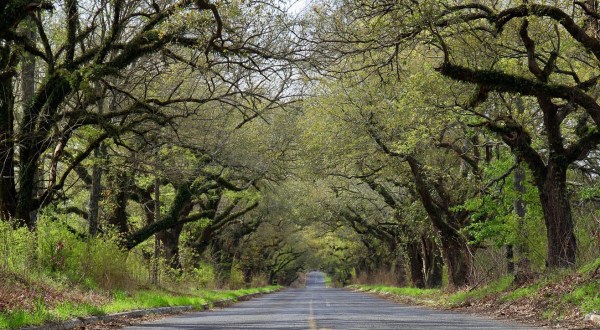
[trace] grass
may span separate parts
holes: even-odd
[[[402,296],[413,297],[425,297],[430,298],[436,295],[440,295],[441,290],[437,289],[423,289],[408,287],[397,287],[381,285],[352,285],[348,287],[364,291],[380,293],[388,293]]]
[[[474,300],[478,300],[490,295],[496,295],[500,293],[505,291],[511,287],[515,276],[509,275],[492,282],[480,287],[473,289],[464,291],[460,291],[453,294],[448,297],[449,303],[453,305],[461,305],[469,301]]]
[[[278,286],[270,286],[266,287],[242,289],[238,290],[196,290],[190,294],[182,295],[157,291],[139,291],[132,294],[117,290],[108,304],[96,306],[89,304],[75,304],[68,302],[62,303],[49,310],[40,299],[36,304],[33,311],[18,310],[0,313],[0,329],[13,329],[29,325],[39,325],[50,322],[67,320],[76,317],[81,317],[97,315],[101,315],[138,309],[173,306],[191,306],[198,308],[206,304],[212,305],[216,301],[227,299],[236,299],[244,295],[275,290]]]
[[[583,314],[593,312],[600,312],[600,257],[594,261],[576,270],[562,270],[540,275],[536,280],[521,286],[514,286],[514,276],[506,276],[495,281],[470,289],[451,292],[437,289],[423,289],[377,285],[353,285],[349,287],[358,290],[396,295],[397,300],[441,307],[458,307],[476,305],[496,311],[505,307],[509,309],[503,311],[507,313],[512,313],[508,306],[513,305],[521,306],[529,318],[533,312],[538,320],[555,321],[580,321]]]
[[[515,301],[524,298],[532,296],[536,293],[539,288],[539,286],[527,286],[525,287],[518,288],[514,290],[513,290],[501,298],[501,301],[506,302]]]

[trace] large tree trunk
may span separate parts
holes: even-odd
[[[425,176],[418,161],[412,157],[408,157],[407,160],[410,166],[415,182],[415,186],[424,207],[430,219],[434,229],[440,237],[442,256],[448,271],[448,279],[450,287],[457,288],[470,284],[472,263],[472,258],[466,238],[459,232],[462,215],[458,214],[454,215],[450,210],[445,211],[437,207],[430,192]]]
[[[577,250],[573,224],[572,216],[566,183],[566,175],[567,167],[558,165],[551,161],[547,167],[546,175],[543,181],[538,183],[539,195],[544,214],[547,233],[547,266],[550,268],[567,267],[571,267],[575,265],[576,251]]]
[[[466,240],[461,235],[442,235],[441,244],[442,257],[444,259],[448,274],[449,285],[455,288],[459,288],[470,284],[472,261],[472,257],[468,248]]]
[[[99,204],[101,196],[101,190],[102,168],[98,164],[94,164],[92,171],[92,182],[90,188],[90,197],[88,207],[89,211],[88,224],[88,231],[90,236],[93,237],[97,234],[99,223]],[[94,152],[94,157],[99,157],[100,153],[97,148]]]
[[[14,101],[12,77],[8,76],[0,77],[0,218],[4,220],[8,220],[15,216],[16,206],[16,194],[14,164],[14,132],[13,128],[14,112]],[[2,61],[7,60],[9,56],[8,50],[0,48],[0,52],[4,53],[0,57]],[[0,70],[7,64],[1,63]]]
[[[180,260],[179,249],[179,245],[181,233],[184,227],[184,224],[178,224],[170,229],[159,233],[158,237],[161,241],[163,248],[165,258],[169,266],[173,269],[179,270],[183,268]],[[193,209],[193,205],[188,202],[179,209],[178,217],[187,217]]]
[[[88,224],[88,231],[90,236],[95,236],[98,230],[99,218],[99,204],[101,196],[101,191],[102,169],[100,165],[95,162],[92,168],[92,181],[90,187],[90,195],[88,207],[89,211]],[[104,109],[104,98],[100,97],[97,102],[97,106],[98,114],[101,115]],[[99,159],[101,159],[103,153],[101,149],[103,147],[99,147],[94,150],[94,157],[97,163]],[[98,83],[96,86],[96,92],[100,94],[103,91]]]
[[[428,288],[441,287],[443,280],[443,261],[440,255],[439,249],[434,239],[430,237],[423,236],[421,240],[422,242],[423,268],[425,283],[425,287]]]
[[[182,265],[180,261],[179,248],[179,244],[181,233],[183,229],[184,225],[180,224],[169,230],[161,232],[158,236],[161,241],[164,254],[164,256],[170,268],[178,270],[182,269]]]
[[[127,205],[129,200],[129,196],[128,192],[130,180],[129,175],[124,172],[117,173],[113,173],[110,178],[112,189],[111,198],[111,202],[113,209],[113,211],[108,218],[108,224],[116,229],[123,234],[128,232]]]
[[[513,208],[518,220],[517,229],[518,233],[524,232],[524,225],[526,213],[526,205],[523,196],[525,193],[525,184],[526,174],[525,167],[520,163],[514,171],[514,188],[518,195],[516,200],[514,202]],[[525,280],[529,276],[530,270],[530,263],[528,258],[526,245],[523,237],[518,237],[518,239],[515,243],[516,263],[514,267],[515,275],[515,282],[519,283]]]
[[[423,267],[424,264],[421,252],[421,247],[419,243],[415,241],[412,241],[407,244],[407,253],[409,261],[411,281],[413,286],[419,288],[425,288],[426,285],[425,274]]]
[[[37,208],[36,201],[34,195],[36,191],[35,187],[38,168],[39,158],[36,151],[23,148],[20,151],[20,156],[21,158],[19,168],[19,188],[17,194],[17,205],[15,213],[15,217],[19,224],[27,226],[29,229],[33,229],[35,226],[34,220],[32,212]]]
[[[406,272],[403,254],[401,251],[397,251],[395,260],[396,259],[394,272],[396,277],[396,282],[398,286],[406,286],[407,282],[406,276]]]
[[[34,229],[37,218],[37,206],[34,202],[38,191],[39,159],[38,150],[25,148],[21,150],[21,162],[19,180],[19,190],[17,194],[17,209],[15,213],[16,218],[24,223],[29,229]],[[27,112],[33,101],[35,90],[35,78],[36,62],[34,56],[25,53],[22,62],[21,81],[23,114]],[[24,33],[33,40],[35,40],[35,25],[31,19],[27,19],[24,28]]]
[[[154,235],[154,250],[152,262],[151,279],[151,284],[158,284],[158,280],[160,249],[161,249],[159,235],[158,233]],[[157,176],[154,183],[154,195],[153,212],[152,221],[160,221],[161,219],[160,180]]]

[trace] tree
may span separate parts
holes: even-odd
[[[547,259],[549,268],[574,266],[577,248],[573,228],[573,222],[566,183],[567,169],[573,164],[587,157],[599,142],[600,109],[593,91],[597,81],[599,50],[596,7],[591,2],[576,2],[576,10],[567,9],[567,4],[561,2],[551,5],[528,2],[524,4],[515,1],[501,2],[423,1],[382,2],[372,6],[350,1],[347,6],[338,8],[352,24],[331,24],[331,28],[323,33],[323,45],[342,45],[340,51],[344,55],[360,53],[376,61],[373,67],[400,64],[408,49],[441,59],[436,69],[440,74],[453,80],[474,85],[476,90],[469,97],[464,94],[465,86],[457,84],[458,103],[446,105],[448,109],[461,108],[473,114],[472,125],[484,127],[504,141],[518,158],[526,163],[532,172],[543,208],[547,231],[548,250]],[[542,146],[538,146],[532,129],[524,122],[528,116],[538,117],[545,138]],[[511,106],[502,105],[507,96],[523,99],[529,111],[523,116],[518,116]],[[346,35],[342,43],[331,36]],[[380,51],[384,55],[373,57],[375,50]]]
[[[107,6],[107,12],[91,3],[84,4],[91,6],[90,11],[97,13],[90,22],[86,15],[79,14],[79,1],[67,1],[60,10],[65,12],[55,17],[66,26],[62,38],[49,39],[54,35],[50,18],[39,15],[29,15],[36,23],[41,48],[29,37],[18,32],[15,28],[19,19],[25,16],[29,10],[48,7],[48,5],[32,3],[22,6],[17,0],[5,4],[6,13],[15,11],[13,18],[2,21],[14,25],[2,27],[4,53],[3,58],[7,81],[17,65],[15,54],[21,50],[34,56],[44,65],[44,79],[30,102],[19,115],[20,121],[13,130],[14,110],[12,106],[15,91],[9,81],[3,84],[4,90],[1,96],[3,123],[2,155],[5,155],[2,176],[1,213],[5,218],[14,217],[18,223],[32,228],[35,220],[30,217],[31,212],[49,203],[64,184],[64,180],[56,177],[58,173],[50,173],[49,182],[39,195],[35,192],[42,154],[54,150],[50,168],[56,168],[58,163],[64,159],[64,150],[74,132],[82,127],[93,125],[104,128],[105,132],[88,147],[89,151],[85,151],[76,157],[62,175],[64,177],[77,165],[103,140],[117,132],[130,129],[144,119],[165,123],[169,116],[155,112],[157,105],[164,106],[175,102],[168,101],[136,99],[129,109],[99,115],[87,111],[102,95],[97,95],[89,89],[90,85],[112,76],[129,67],[141,58],[165,48],[169,44],[180,43],[187,32],[182,25],[169,26],[164,23],[188,12],[207,11],[212,13],[216,28],[212,31],[198,29],[199,34],[208,37],[209,44],[221,37],[222,21],[215,6],[203,1],[183,1],[170,5],[141,6],[128,1],[119,1]],[[113,119],[123,119],[136,114],[143,117],[117,128],[108,123]],[[125,33],[130,23],[135,23],[140,27]],[[101,24],[104,18],[111,20],[110,25]],[[202,43],[205,37],[199,37],[192,40]],[[139,21],[140,14],[148,19]],[[18,159],[14,154],[18,147]]]
[[[319,141],[330,141],[336,148],[325,152],[325,157],[332,157],[329,153],[337,155],[333,163],[323,162],[324,173],[354,179],[362,178],[362,184],[379,196],[381,202],[395,210],[397,228],[386,234],[392,237],[409,236],[411,219],[400,216],[403,209],[399,200],[406,198],[419,201],[427,214],[432,228],[439,240],[445,264],[449,272],[449,281],[452,286],[460,287],[469,283],[471,276],[473,247],[469,245],[469,238],[465,230],[471,222],[471,211],[459,208],[468,199],[480,193],[481,173],[478,145],[474,145],[469,135],[472,129],[458,119],[440,115],[436,107],[423,98],[430,84],[435,84],[435,75],[420,72],[402,82],[397,80],[394,72],[381,70],[379,76],[371,76],[367,73],[349,73],[334,83],[323,86],[324,93],[315,100],[316,105],[311,109],[318,120],[312,127],[311,135],[319,135]],[[394,197],[386,186],[404,186],[405,194]],[[432,247],[419,239],[409,242],[425,248]],[[352,192],[354,199],[349,204],[354,206],[362,188]],[[435,253],[428,252],[420,256],[422,260],[431,260]],[[430,274],[435,267],[428,262],[423,273]],[[365,221],[357,221],[361,218],[355,212],[353,224],[362,223],[364,228]],[[405,176],[409,176],[411,181],[401,184]],[[408,257],[419,258],[414,252]],[[386,223],[387,218],[383,218],[380,222]]]

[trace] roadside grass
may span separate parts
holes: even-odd
[[[593,283],[589,283],[580,287],[579,287],[564,297],[565,300],[573,304],[580,306],[584,312],[600,311],[600,281]]]
[[[263,292],[268,292],[280,288],[277,286],[269,286],[265,287],[241,289],[237,290],[212,290],[198,289],[189,294],[181,295],[154,290],[150,291],[138,291],[131,294],[121,291],[114,292],[108,303],[99,305],[65,302],[49,309],[40,298],[35,304],[33,310],[29,311],[21,309],[0,313],[0,329],[13,329],[30,325],[39,325],[51,322],[62,321],[77,317],[94,316],[139,309],[174,306],[191,306],[198,308],[205,304],[211,305],[217,301],[227,299],[236,299],[244,295]]]
[[[448,296],[448,302],[452,305],[457,305],[459,306],[473,300],[477,300],[482,299],[487,296],[496,295],[507,290],[512,286],[514,279],[514,275],[511,275],[500,278],[499,280],[493,281],[485,285],[467,290],[457,292]]]
[[[600,312],[600,257],[594,261],[576,270],[564,270],[538,275],[537,279],[520,286],[514,285],[514,275],[506,276],[486,284],[453,292],[439,289],[423,289],[377,285],[352,285],[348,287],[357,290],[382,294],[389,296],[399,301],[446,308],[467,307],[473,306],[478,310],[483,310],[501,315],[509,315],[520,312],[514,310],[511,306],[520,306],[525,316],[529,317],[533,315],[539,320],[580,322],[584,314],[592,312]]]
[[[350,285],[349,288],[356,289],[362,291],[372,292],[379,293],[385,293],[403,296],[414,297],[428,298],[432,298],[441,293],[441,289],[423,289],[408,287],[397,287],[382,285],[362,285],[356,284],[354,285]]]

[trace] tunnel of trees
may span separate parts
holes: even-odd
[[[511,273],[525,278],[532,271],[575,267],[600,255],[600,165],[597,145],[600,141],[600,11],[596,1],[474,1],[346,0],[290,3],[274,1],[148,0],[34,1],[11,0],[0,3],[0,214],[4,230],[36,232],[50,226],[81,242],[107,241],[129,256],[142,259],[150,281],[156,283],[161,276],[184,277],[209,267],[223,284],[236,279],[245,286],[257,281],[290,284],[304,271],[321,267],[341,285],[355,281],[382,282],[419,287],[466,287],[487,277]],[[58,235],[51,244],[63,244]]]

